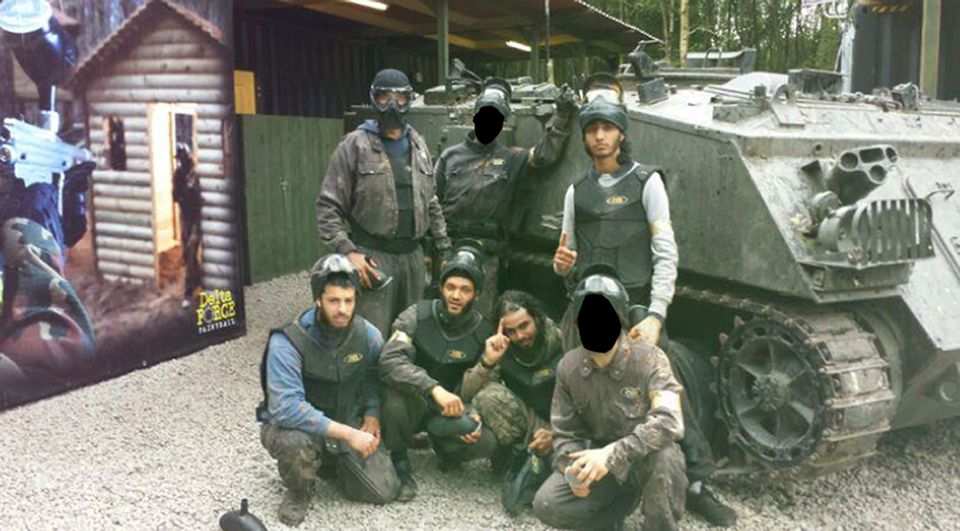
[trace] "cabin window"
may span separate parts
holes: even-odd
[[[112,170],[123,171],[127,170],[127,159],[124,126],[123,120],[115,116],[110,116],[107,121],[107,135],[109,147],[109,165]]]

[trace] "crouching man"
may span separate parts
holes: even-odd
[[[384,441],[390,451],[401,485],[398,501],[410,501],[417,495],[417,487],[407,453],[415,434],[425,429],[445,471],[455,468],[465,461],[490,457],[496,449],[496,438],[483,427],[479,415],[465,406],[462,398],[458,395],[464,372],[476,363],[482,354],[485,340],[493,334],[494,328],[473,306],[479,291],[483,289],[484,272],[479,250],[461,246],[442,267],[440,281],[442,298],[420,301],[400,314],[394,324],[391,338],[384,347],[379,373],[384,385]]]
[[[302,522],[309,507],[320,465],[340,478],[347,498],[378,504],[388,503],[398,495],[400,484],[388,455],[380,446],[379,389],[376,368],[383,341],[380,332],[362,317],[353,315],[360,281],[356,269],[345,256],[333,254],[320,259],[311,269],[310,284],[315,305],[284,326],[271,331],[261,365],[261,382],[265,398],[258,408],[262,444],[277,461],[279,473],[287,489],[277,515],[284,524],[296,526]]]
[[[683,514],[687,484],[683,454],[676,443],[684,434],[680,400],[682,389],[673,376],[668,358],[657,347],[631,339],[624,331],[628,321],[628,297],[623,285],[613,276],[592,273],[581,281],[573,294],[582,345],[568,352],[559,363],[551,411],[556,469],[537,492],[534,502],[535,515],[545,524],[561,528],[622,529],[625,520],[641,503],[645,530],[674,530]]]
[[[472,403],[487,426],[493,431],[500,446],[507,446],[523,443],[541,456],[552,453],[552,433],[549,422],[557,363],[563,355],[561,334],[559,328],[543,311],[539,300],[525,292],[507,290],[496,303],[495,316],[499,321],[498,332],[486,340],[484,353],[477,364],[465,373],[462,388],[462,398]]]

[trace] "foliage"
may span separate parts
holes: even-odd
[[[803,7],[803,0],[689,0],[689,51],[702,51],[712,48],[731,50],[757,48],[756,70],[785,72],[789,69],[803,67],[833,70],[842,22],[822,17],[819,10]],[[648,45],[646,51],[656,59],[668,59],[674,66],[679,64],[680,0],[586,0],[593,5],[662,39],[664,43]],[[583,60],[579,58],[564,58],[555,60],[555,79],[560,83],[583,71]],[[509,77],[529,73],[528,61],[485,65],[487,69]],[[589,71],[616,69],[616,61],[606,57],[589,58]]]

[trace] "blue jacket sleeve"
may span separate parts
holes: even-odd
[[[384,342],[381,334],[379,330],[371,324],[367,322],[367,337],[370,348],[368,354],[370,361],[367,367],[362,385],[361,398],[363,402],[364,416],[371,416],[380,417],[381,392],[378,371],[379,358]]]
[[[267,376],[267,387],[270,419],[271,423],[289,429],[295,429],[319,436],[325,436],[330,422],[326,415],[315,408],[306,400],[302,377],[302,361],[297,351],[285,336],[275,333],[269,338],[266,368]]]

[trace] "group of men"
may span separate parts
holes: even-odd
[[[534,513],[543,523],[560,528],[617,528],[639,506],[650,529],[673,529],[687,507],[717,525],[732,525],[737,517],[702,484],[716,468],[670,364],[664,324],[677,273],[677,255],[662,172],[631,160],[622,88],[612,75],[588,78],[581,109],[572,90],[564,87],[557,98],[557,109],[537,146],[527,149],[504,145],[497,139],[510,112],[510,84],[496,78],[485,82],[475,104],[474,127],[463,142],[444,150],[434,168],[424,140],[404,119],[414,93],[404,73],[387,68],[376,75],[368,95],[377,115],[346,135],[334,153],[317,201],[318,233],[334,253],[320,259],[309,272],[313,306],[270,334],[260,371],[265,399],[258,409],[262,443],[276,461],[287,490],[279,510],[280,520],[295,526],[305,518],[317,477],[339,477],[347,497],[374,503],[413,500],[418,491],[407,450],[420,442],[431,445],[443,471],[457,470],[464,461],[489,458],[497,471],[518,451],[554,465],[532,500]],[[562,234],[553,261],[554,271],[567,279],[570,303],[558,327],[531,294],[512,290],[496,293],[507,216],[516,185],[536,168],[557,162],[574,122],[578,121],[593,168],[565,194]],[[424,297],[428,274],[424,250],[428,239],[434,251],[439,298]]]

